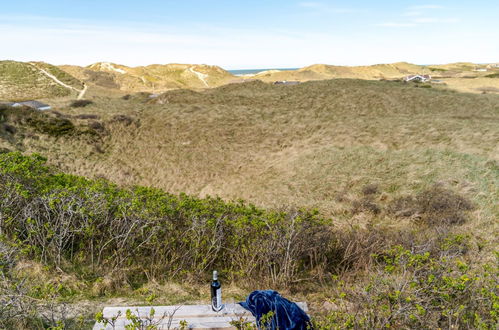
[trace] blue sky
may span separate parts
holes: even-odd
[[[484,0],[468,1],[429,0],[373,1],[296,1],[292,0],[214,1],[187,0],[181,1],[161,0],[107,0],[20,0],[14,1],[0,0],[0,59],[10,59],[23,61],[40,60],[56,64],[71,64],[86,65],[99,61],[109,61],[132,66],[156,63],[202,63],[218,65],[228,69],[298,67],[319,63],[343,65],[358,65],[406,61],[422,64],[470,61],[483,63],[499,61],[499,1]]]

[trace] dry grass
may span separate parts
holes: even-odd
[[[38,63],[27,63],[11,61],[0,61],[0,100],[20,101],[48,97],[58,97],[75,94],[66,88],[61,86],[41,72],[40,69],[46,70],[59,79],[72,86],[81,87],[78,81],[66,73],[54,66]]]
[[[476,78],[456,78],[442,79],[446,84],[448,88],[461,92],[474,93],[484,93],[499,94],[499,79],[490,78],[482,77]]]
[[[143,99],[93,98],[94,103],[82,109],[69,109],[62,102],[57,110],[81,118],[96,116],[106,131],[99,146],[103,152],[95,152],[95,147],[82,140],[61,140],[57,143],[44,139],[24,139],[22,148],[28,151],[40,151],[49,156],[51,162],[71,172],[92,177],[101,176],[123,184],[151,185],[175,192],[185,192],[198,195],[218,195],[225,198],[243,198],[263,206],[274,207],[284,205],[318,207],[324,214],[345,220],[351,217],[344,212],[351,208],[334,197],[341,193],[354,199],[363,194],[362,187],[375,181],[390,198],[423,190],[438,182],[467,194],[486,208],[479,216],[491,220],[496,211],[492,202],[498,198],[497,187],[491,182],[497,182],[499,97],[492,95],[472,95],[432,89],[418,89],[392,82],[374,82],[355,80],[333,80],[307,83],[297,86],[274,86],[256,82],[227,86],[203,92],[173,91],[158,99],[159,104],[143,103]],[[87,125],[90,120],[75,119],[80,125]]]

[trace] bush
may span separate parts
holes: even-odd
[[[431,70],[429,71],[436,72],[444,72],[448,71],[448,70],[441,68],[430,68],[432,67],[428,68]]]
[[[100,119],[100,116],[92,114],[81,114],[79,115],[75,115],[74,118],[79,119],[85,119],[83,120],[88,119]]]
[[[105,128],[103,124],[99,122],[95,121],[93,121],[88,124],[88,127],[96,131],[102,132],[105,131]]]
[[[378,194],[380,190],[378,185],[376,184],[368,184],[362,187],[362,192],[365,196]]]
[[[491,78],[499,78],[499,73],[492,73],[494,74],[489,74],[484,77]]]
[[[373,257],[377,260],[376,269],[367,284],[363,286],[347,287],[342,281],[337,281],[338,292],[334,302],[337,308],[323,317],[315,320],[316,329],[377,329],[386,328],[409,329],[477,328],[482,329],[494,329],[499,321],[499,291],[497,285],[499,278],[499,264],[497,260],[491,264],[482,265],[468,262],[459,256],[449,257],[432,256],[428,253],[414,253],[399,246]]]
[[[401,217],[410,217],[414,218],[418,221],[429,225],[450,224],[454,225],[463,223],[467,220],[467,216],[466,212],[474,208],[473,204],[467,199],[450,190],[435,186],[422,192],[416,196],[403,196],[392,201],[388,208],[390,214]]]
[[[488,93],[499,93],[499,88],[493,87],[479,87],[481,88],[477,88],[476,90],[481,92],[485,94]]]
[[[46,134],[55,137],[59,137],[65,135],[70,135],[77,132],[76,128],[70,120],[65,118],[60,118],[53,114],[52,115],[48,112],[43,112],[25,107],[19,107],[21,108],[10,109],[6,110],[2,115],[7,118],[9,123],[16,124],[17,127],[22,126],[28,127],[39,133]]]
[[[94,103],[93,101],[87,100],[76,100],[71,102],[70,107],[75,108],[85,107]]]
[[[381,208],[378,204],[373,201],[371,197],[367,196],[359,200],[356,200],[352,202],[352,212],[353,214],[357,214],[363,212],[370,212],[376,215],[380,213],[381,212]]]
[[[7,124],[3,124],[1,125],[4,131],[7,132],[11,134],[15,134],[17,131],[17,130],[14,126]]]
[[[110,121],[112,123],[121,123],[127,126],[131,125],[134,121],[135,120],[131,117],[126,115],[117,114],[119,115],[114,115]]]
[[[199,280],[211,269],[218,269],[231,279],[254,278],[276,286],[286,284],[298,275],[307,277],[318,266],[326,268],[332,266],[335,246],[330,225],[315,213],[303,210],[289,211],[267,211],[239,202],[225,202],[218,198],[199,199],[185,195],[172,195],[153,188],[136,187],[122,189],[104,180],[90,180],[80,177],[58,173],[45,165],[45,158],[36,155],[24,156],[19,153],[0,154],[0,230],[28,256],[46,264],[69,269],[78,269],[92,278],[111,274],[138,286],[151,278],[166,279],[177,278]]]

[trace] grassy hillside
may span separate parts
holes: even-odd
[[[102,87],[117,89],[127,92],[162,92],[170,89],[185,88],[200,88],[215,87],[227,82],[234,77],[226,71],[216,66],[200,65],[175,64],[159,65],[160,64],[138,67],[129,67],[117,64],[104,62],[100,62],[91,65],[85,68],[74,66],[61,66],[61,68],[87,82]]]
[[[301,81],[316,80],[320,80],[338,78],[365,79],[371,80],[386,79],[392,79],[401,78],[409,74],[413,74],[422,73],[425,69],[421,66],[403,62],[390,64],[382,64],[367,66],[337,66],[322,64],[317,64],[305,67],[295,71],[266,72],[258,74],[254,76],[265,81],[288,80],[297,80]]]
[[[438,85],[446,86],[451,89],[463,92],[482,93],[499,93],[499,89],[496,81],[492,81],[485,79],[497,73],[498,69],[487,65],[478,65],[471,63],[457,63],[442,65],[434,65],[424,66],[403,62],[389,64],[380,64],[368,66],[337,66],[322,64],[317,64],[302,68],[295,71],[283,71],[273,70],[243,77],[244,79],[251,80],[258,79],[266,82],[285,81],[305,81],[335,79],[342,78],[372,80],[382,80],[386,79],[393,80],[401,79],[406,76],[412,74],[430,74]],[[477,69],[485,69],[488,71],[477,71]]]
[[[57,83],[52,79],[39,70],[41,69],[51,74],[64,83],[78,89],[82,89],[82,83],[65,72],[54,66],[45,63],[37,62],[29,63],[10,61],[0,61],[0,99],[16,101],[31,99],[56,97],[73,95],[75,92]]]
[[[97,98],[94,105],[78,110],[59,108],[60,113],[75,116],[82,113],[98,116],[91,120],[75,119],[85,124],[95,122],[102,123],[107,133],[102,136],[99,147],[103,152],[95,152],[95,146],[75,145],[70,142],[53,144],[43,140],[25,139],[22,145],[25,151],[45,150],[52,162],[74,173],[89,176],[104,176],[119,183],[153,185],[169,191],[219,195],[230,198],[244,198],[265,206],[277,206],[291,203],[295,205],[317,207],[329,215],[343,212],[335,199],[336,194],[345,192],[354,194],[364,183],[377,182],[397,193],[420,189],[433,182],[442,181],[455,186],[470,184],[467,175],[477,166],[485,169],[498,158],[498,138],[497,121],[499,101],[498,96],[463,94],[442,90],[417,88],[399,83],[352,80],[335,80],[308,83],[296,86],[275,86],[257,82],[229,85],[199,93],[187,90],[170,91],[155,100],[155,105],[138,100]],[[129,118],[122,123],[115,118]]]
[[[295,300],[308,300],[318,328],[447,328],[456,323],[461,328],[492,328],[497,324],[499,208],[499,96],[490,94],[470,94],[389,81],[339,79],[284,86],[255,82],[228,85],[202,91],[172,90],[152,100],[144,93],[125,98],[93,97],[93,104],[76,109],[59,100],[55,111],[41,113],[28,110],[2,109],[0,115],[0,148],[45,155],[49,168],[43,158],[10,153],[0,156],[1,184],[8,188],[2,201],[2,230],[19,259],[9,268],[12,283],[27,275],[25,269],[40,269],[36,278],[50,280],[53,290],[42,285],[37,279],[29,276],[28,295],[67,302],[79,307],[88,299],[93,309],[119,295],[121,304],[168,304],[206,302],[205,277],[214,266],[223,270],[227,297],[238,300],[254,289],[273,287]],[[103,244],[124,231],[120,224],[141,227],[122,246],[113,240],[104,249]],[[280,244],[292,238],[292,265],[282,266],[284,253]],[[186,248],[193,257],[184,265],[176,256],[177,248]],[[213,249],[223,252],[220,259],[203,259]],[[216,232],[224,238],[218,242],[205,241]],[[118,251],[129,253],[125,263]],[[149,251],[165,251],[166,257]],[[248,203],[230,201],[244,198]]]

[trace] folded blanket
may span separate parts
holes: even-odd
[[[312,329],[310,319],[306,313],[296,304],[282,297],[277,291],[269,290],[263,290],[261,291],[254,291],[248,296],[245,302],[241,302],[239,303],[242,307],[251,312],[256,319],[257,323],[258,329],[287,330],[297,329],[302,330]]]

